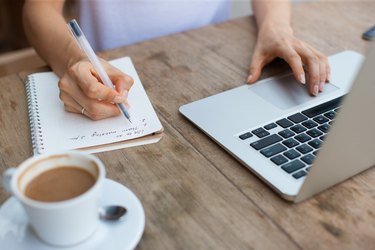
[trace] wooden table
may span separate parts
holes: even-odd
[[[149,41],[103,53],[109,59],[130,55],[133,60],[147,92],[165,128],[164,138],[156,144],[98,154],[107,167],[108,177],[124,184],[135,192],[143,204],[146,215],[146,228],[138,249],[335,249],[375,249],[375,169],[371,169],[300,204],[295,205],[282,200],[261,181],[198,129],[179,114],[178,109],[181,105],[243,84],[247,76],[247,71],[256,37],[256,29],[253,17],[245,17],[220,24]],[[293,5],[293,25],[296,36],[310,43],[328,55],[349,49],[364,53],[369,44],[361,39],[361,33],[374,24],[375,1],[340,1],[323,3],[319,2],[298,4]],[[8,166],[15,166],[31,155],[30,139],[24,88],[21,79],[21,74],[0,78],[0,168],[2,173]],[[284,71],[289,67],[279,61],[266,68],[262,78]],[[4,201],[10,196],[1,189],[0,202]]]

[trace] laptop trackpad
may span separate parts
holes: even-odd
[[[273,79],[255,84],[250,89],[259,96],[268,102],[281,109],[288,109],[296,106],[311,100],[315,97],[310,96],[308,89],[308,84],[304,85],[296,81],[293,75],[289,75],[279,78]],[[319,94],[319,96],[323,96],[339,89],[338,87],[329,83],[324,85],[324,91]]]

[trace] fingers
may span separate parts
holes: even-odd
[[[89,98],[93,99],[102,100],[108,102],[120,103],[125,102],[126,98],[126,94],[129,90],[133,83],[133,79],[122,72],[118,69],[105,62],[105,69],[116,88],[107,87],[99,81],[95,71],[92,66],[89,62],[79,62],[69,69],[68,75],[77,83],[82,90]]]
[[[302,44],[303,46],[297,48],[297,51],[301,56],[303,62],[307,67],[308,74],[309,90],[312,95],[316,96],[324,90],[324,85],[327,81],[327,68],[329,71],[329,66],[327,58],[322,54],[306,44]]]
[[[297,80],[303,84],[306,84],[306,76],[303,67],[302,60],[299,54],[295,51],[291,49],[286,52],[285,53],[282,57],[290,66],[293,72],[294,76]]]
[[[64,103],[64,107],[67,111],[75,113],[81,113],[83,107],[74,100],[71,96],[64,92],[60,90],[60,100]]]
[[[250,65],[249,71],[249,75],[247,79],[247,83],[251,84],[258,80],[261,74],[263,67],[276,58],[276,56],[272,54],[264,53],[263,50],[264,49],[256,48]]]
[[[302,84],[306,84],[306,79],[301,58],[296,51],[292,49],[287,49],[289,50],[278,52],[277,54],[280,54],[280,57],[284,59],[290,66],[296,79],[302,83]],[[259,77],[261,73],[262,68],[276,57],[276,54],[275,55],[271,56],[261,56],[256,53],[255,53],[252,60],[251,67],[250,65],[249,77],[247,81],[248,83],[252,83],[256,81]]]
[[[120,115],[120,112],[116,106],[112,104],[105,103],[98,101],[94,101],[89,99],[83,95],[78,100],[74,99],[68,94],[66,92],[60,91],[60,99],[64,102],[64,106],[65,110],[71,112],[81,114],[83,108],[84,108],[84,112],[82,114],[88,117],[93,120],[98,120],[108,118],[114,116]]]
[[[330,77],[331,71],[330,66],[327,58],[326,61],[326,71],[327,77],[326,82],[329,83],[330,81]]]
[[[319,92],[320,74],[319,76],[320,66],[319,60],[317,57],[312,51],[306,49],[301,53],[302,59],[302,60],[307,67],[308,75],[309,90],[311,94],[317,96]]]
[[[257,50],[256,50],[252,59],[249,71],[249,75],[247,81],[249,84],[253,83],[259,79],[261,72],[261,71],[265,64],[265,62],[264,64],[265,58],[258,53]]]
[[[128,92],[134,82],[132,78],[103,60],[103,65],[115,87],[113,88],[108,87],[101,83],[95,71],[90,63],[86,61],[81,61],[72,66],[60,80],[59,82],[60,94],[60,99],[64,102],[65,110],[76,113],[81,113],[82,107],[85,108],[84,115],[94,120],[102,119],[120,114],[120,112],[114,103],[125,103],[128,107],[127,98]]]
[[[326,82],[326,77],[327,75],[326,70],[326,66],[322,60],[320,58],[319,63],[319,67],[320,71],[319,73],[320,77],[319,88],[319,92],[322,92],[324,89],[324,85]]]
[[[328,60],[328,58],[324,55],[318,51],[314,48],[310,46],[309,45],[310,50],[311,50],[318,56],[320,63],[320,82],[322,83],[326,83],[330,81],[330,68]]]
[[[83,107],[85,110],[84,115],[88,117],[93,120],[98,120],[110,117],[119,115],[120,113],[116,105],[87,97],[77,85],[67,79],[62,78],[59,82],[60,94],[60,98],[64,104],[65,110],[76,113],[81,113]]]
[[[124,96],[126,100],[127,98],[127,96],[128,92],[134,83],[134,82],[133,78],[128,75],[124,74],[123,72],[118,69],[114,67],[108,67],[110,68],[106,68],[106,70],[112,82],[115,86],[116,91],[122,96]]]
[[[69,69],[69,75],[85,94],[88,97],[92,99],[102,100],[107,102],[111,102],[120,103],[125,101],[125,98],[118,93],[117,91],[112,88],[106,86],[100,82],[98,80],[94,75],[95,75],[94,69],[92,68],[91,64],[87,62],[78,63]]]
[[[254,52],[249,72],[249,76],[247,80],[248,83],[253,83],[258,79],[264,66],[272,60],[277,57],[284,59],[290,66],[296,79],[303,84],[308,83],[309,85],[309,91],[312,95],[316,95],[324,90],[324,84],[329,81],[330,75],[330,69],[327,57],[309,45],[297,39],[292,35],[288,33],[285,34],[275,33],[271,36],[264,33],[262,39],[258,38],[258,40]]]

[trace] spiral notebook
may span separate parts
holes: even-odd
[[[58,80],[58,76],[52,72],[36,73],[28,76],[25,83],[28,107],[32,146],[34,155],[72,150],[81,150],[93,153],[152,143],[159,141],[162,136],[163,128],[144,89],[136,71],[129,57],[125,57],[109,62],[113,65],[134,78],[134,83],[129,92],[128,99],[130,105],[129,112],[131,116],[132,124],[123,115],[98,121],[94,121],[79,114],[65,112],[63,104],[59,98]]]

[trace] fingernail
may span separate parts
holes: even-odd
[[[328,73],[327,76],[327,82],[330,82],[330,73]]]
[[[300,74],[300,81],[302,84],[306,84],[305,74]]]
[[[314,84],[314,95],[317,96],[319,91],[319,87],[317,83],[315,86]]]
[[[113,101],[115,103],[121,103],[125,101],[125,98],[122,96],[116,96]]]
[[[122,94],[123,98],[127,99],[128,97],[128,91],[126,90],[124,90]]]
[[[324,89],[324,82],[321,82],[319,86],[319,90],[321,93]]]
[[[247,79],[247,83],[250,83],[252,78],[254,77],[252,76],[254,75],[250,74]]]

